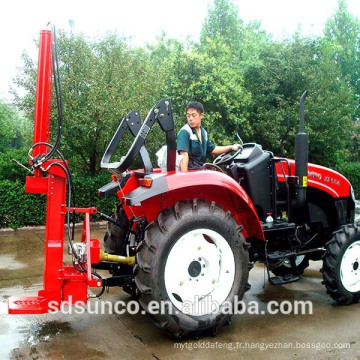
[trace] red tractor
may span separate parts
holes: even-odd
[[[256,143],[244,143],[238,152],[219,156],[212,164],[205,164],[203,169],[185,172],[176,171],[176,136],[170,99],[161,100],[151,109],[143,123],[138,111],[132,111],[122,120],[103,157],[101,167],[113,172],[113,181],[98,190],[100,196],[118,194],[119,204],[113,217],[101,214],[109,220],[108,229],[104,239],[105,252],[100,249],[99,241],[90,238],[88,216],[98,210],[77,208],[65,205],[66,185],[70,181],[65,161],[50,159],[46,150],[48,140],[47,121],[40,123],[35,117],[35,127],[40,126],[39,135],[33,139],[38,153],[32,160],[35,176],[27,178],[27,191],[47,193],[48,199],[45,276],[44,287],[36,298],[10,298],[9,307],[11,313],[42,313],[48,311],[50,300],[63,301],[69,299],[86,302],[88,286],[103,288],[110,286],[122,286],[125,291],[139,298],[140,304],[157,326],[176,338],[213,333],[231,318],[224,308],[243,298],[244,294],[250,287],[248,281],[249,271],[255,262],[262,262],[266,266],[271,284],[276,285],[297,281],[311,260],[323,260],[323,282],[330,296],[339,304],[350,304],[360,301],[360,232],[354,222],[355,204],[353,189],[345,177],[331,169],[308,163],[308,137],[304,130],[304,93],[300,102],[300,130],[296,137],[296,153],[295,160],[275,156]],[[74,244],[69,233],[74,266],[62,266],[63,221],[75,212],[85,212],[83,236],[80,243]],[[146,137],[156,122],[165,133],[167,145],[167,170],[153,168],[146,146]],[[134,141],[126,155],[117,162],[109,161],[126,130],[134,135]],[[50,94],[48,90],[37,103],[37,110],[48,119],[47,106]],[[50,49],[44,50],[40,41],[40,59],[45,58],[43,66],[39,63],[39,70],[48,67]],[[129,170],[138,153],[142,160],[143,169]],[[108,270],[111,276],[103,279],[95,273],[94,269]],[[163,311],[152,313],[153,304],[165,304]],[[49,89],[51,76],[45,76],[46,84],[38,87]],[[43,37],[52,37],[49,30]]]

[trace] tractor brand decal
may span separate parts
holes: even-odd
[[[332,178],[328,176],[325,176],[324,181],[327,182],[328,182],[335,185],[340,186],[341,182],[340,184],[340,180]]]
[[[150,130],[150,127],[145,124],[144,124],[141,129],[140,132],[140,138],[141,136],[144,140],[145,139]]]
[[[308,176],[310,178],[317,180],[321,180],[325,182],[333,184],[339,186],[341,186],[341,181],[338,179],[333,178],[329,176],[324,176],[320,173],[318,173],[314,171],[309,171]]]
[[[308,173],[308,177],[311,178],[319,180],[322,180],[322,174],[314,172],[315,171],[309,171]]]

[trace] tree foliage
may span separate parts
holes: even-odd
[[[230,0],[214,0],[213,6],[209,8],[207,17],[206,17],[202,26],[200,41],[202,43],[206,43],[210,39],[221,39],[235,52],[240,49],[244,34],[243,22],[239,17],[238,9]]]
[[[222,143],[234,142],[234,133],[236,125],[241,123],[245,113],[246,113],[250,95],[243,85],[244,81],[242,74],[233,70],[227,66],[231,57],[231,52],[229,47],[224,42],[207,38],[204,43],[197,47],[193,48],[191,52],[186,50],[182,51],[179,56],[172,56],[170,59],[171,70],[168,78],[167,91],[170,95],[175,105],[175,110],[181,120],[177,124],[179,129],[185,121],[184,111],[187,103],[191,100],[201,101],[204,105],[205,111],[204,126],[217,131],[212,131],[212,136],[215,142]],[[214,54],[218,54],[217,58]]]
[[[85,171],[93,175],[99,171],[99,164],[107,144],[122,118],[131,110],[140,106],[146,112],[161,95],[162,79],[154,69],[150,66],[149,53],[141,49],[131,49],[124,40],[113,34],[109,34],[103,39],[97,40],[88,40],[81,34],[77,34],[71,29],[69,33],[59,30],[58,43],[64,119],[61,151],[71,161],[72,167],[76,172]],[[19,99],[19,103],[30,118],[32,118],[34,109],[27,104],[34,103],[34,85],[27,80],[32,78],[35,71],[35,65],[25,56],[26,63],[22,75],[16,79],[17,85],[21,86],[27,90],[27,94],[24,98]],[[52,134],[56,134],[57,118],[57,112],[54,96],[51,117],[53,121]],[[126,153],[129,141],[122,144],[122,151]]]
[[[26,119],[22,118],[17,111],[8,105],[0,102],[0,153],[4,153],[12,149],[20,148],[24,145],[30,134],[29,130],[30,130]]]
[[[306,104],[306,128],[310,136],[310,160],[319,162],[325,165],[334,165],[335,153],[339,147],[348,147],[353,124],[351,115],[354,108],[353,91],[347,84],[341,76],[341,69],[322,50],[322,44],[319,40],[302,38],[296,36],[290,41],[275,44],[269,43],[261,48],[259,55],[259,61],[246,67],[246,86],[250,91],[253,99],[251,112],[252,116],[251,127],[254,133],[255,140],[276,152],[280,151],[280,140],[285,131],[285,119],[289,118],[292,129],[291,135],[296,131],[299,117],[299,100],[303,91],[308,90],[308,96]],[[287,154],[292,156],[294,152],[293,136],[289,136],[285,143]],[[333,146],[335,138],[338,146]]]
[[[359,102],[360,92],[360,20],[352,15],[348,10],[347,5],[345,0],[338,0],[338,9],[328,20],[325,26],[324,35],[325,33],[324,41],[332,57],[340,66],[342,74],[356,91],[356,98]],[[356,115],[360,116],[360,109],[358,105],[356,108]]]
[[[230,0],[214,0],[202,27],[199,43],[189,41],[183,42],[167,38],[165,33],[161,34],[156,43],[140,48],[131,47],[126,40],[115,34],[110,34],[98,39],[88,39],[82,34],[77,33],[72,25],[68,31],[59,31],[58,42],[65,122],[61,149],[73,169],[93,175],[98,172],[100,159],[119,122],[130,110],[140,109],[143,116],[159,98],[168,97],[172,98],[177,130],[185,123],[184,108],[189,101],[196,100],[203,102],[205,109],[204,125],[215,143],[225,144],[235,142],[235,132],[239,131],[245,141],[258,142],[265,148],[280,154],[284,148],[284,155],[292,157],[294,153],[294,135],[297,131],[299,114],[299,99],[304,90],[308,90],[306,105],[306,128],[310,137],[310,161],[344,170],[343,162],[359,162],[359,113],[360,83],[359,77],[360,21],[348,12],[345,0],[338,0],[338,8],[326,23],[323,36],[307,38],[298,33],[283,41],[276,41],[262,29],[260,23],[244,24],[236,7]],[[26,96],[16,96],[17,105],[32,119],[35,90],[36,67],[34,62],[24,53],[24,65],[16,80],[16,84],[26,90]],[[152,156],[164,142],[161,131],[154,129],[148,142],[149,151]],[[131,139],[127,138],[120,144],[119,156],[127,152]],[[292,130],[284,143],[280,141],[285,132],[287,117]],[[53,105],[52,119],[56,128],[56,109]]]

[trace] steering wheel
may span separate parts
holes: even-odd
[[[218,166],[226,164],[229,164],[237,155],[241,153],[242,149],[242,147],[241,147],[232,155],[231,155],[228,153],[224,153],[220,155],[216,158],[214,159],[213,164]]]

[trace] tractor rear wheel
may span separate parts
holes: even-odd
[[[135,270],[135,282],[140,293],[140,304],[150,315],[156,325],[175,338],[190,337],[196,338],[204,334],[214,334],[219,327],[230,322],[230,316],[235,300],[240,302],[246,290],[249,272],[249,257],[245,240],[239,228],[229,212],[225,212],[219,205],[202,200],[177,202],[174,207],[165,210],[159,214],[157,221],[152,223],[147,227],[144,240],[139,246],[137,256],[137,264]],[[156,303],[160,311],[153,312],[150,307]]]
[[[321,271],[323,274],[323,284],[327,287],[327,292],[334,300],[340,304],[349,305],[349,304],[359,302],[360,296],[360,232],[357,226],[350,224],[342,227],[334,233],[332,239],[327,243],[327,247],[323,262],[323,267]]]
[[[127,247],[128,245],[127,235],[129,226],[129,222],[124,210],[121,204],[118,204],[113,218],[119,222],[122,226],[120,227],[109,221],[107,227],[107,231],[104,237],[104,248],[106,253],[124,256],[129,256]],[[127,275],[131,276],[133,272],[133,267],[123,264],[117,266],[109,271],[112,276]],[[136,288],[133,279],[122,285],[123,290],[134,298],[136,298]]]
[[[110,254],[125,255],[126,243],[126,238],[127,230],[129,223],[127,217],[123,208],[121,204],[118,204],[114,215],[112,216],[124,227],[120,227],[108,221],[107,231],[104,237],[104,244],[105,252]]]

